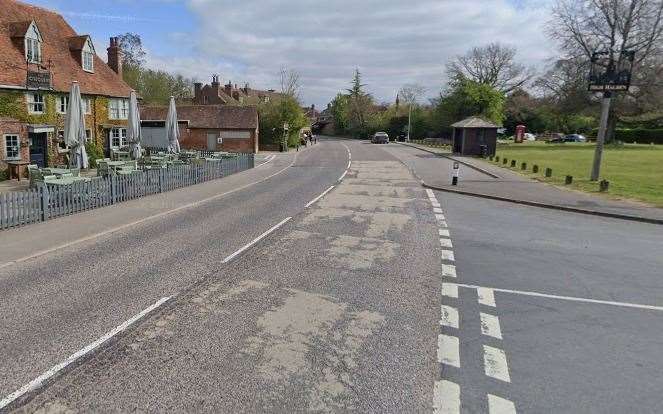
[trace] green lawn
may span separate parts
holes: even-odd
[[[510,166],[512,159],[517,161],[517,167],[512,169],[521,172],[521,163],[526,161],[528,169],[525,174],[553,184],[564,185],[565,175],[573,175],[574,183],[569,187],[593,193],[598,193],[598,183],[589,181],[594,151],[594,144],[547,144],[543,142],[498,144],[497,154],[500,158],[499,166],[503,166],[502,159],[507,158]],[[628,144],[621,147],[605,147],[600,179],[610,180],[610,188],[607,195],[616,198],[627,198],[643,201],[663,208],[663,145],[654,146],[639,144]],[[553,178],[544,178],[545,168],[553,168]],[[539,166],[539,174],[533,174],[531,167],[535,164]]]

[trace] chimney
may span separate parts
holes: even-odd
[[[108,57],[108,66],[122,78],[122,53],[121,49],[119,45],[119,39],[116,37],[110,37],[110,45],[107,49]]]
[[[312,104],[311,107],[311,111],[315,111],[315,104]]]
[[[248,95],[249,93],[249,88],[250,90],[249,83],[245,83],[244,92],[244,93]]]
[[[197,104],[201,104],[202,102],[202,84],[201,82],[198,82],[194,83],[194,103]]]
[[[232,96],[232,83],[229,81],[224,87],[225,92],[228,96]]]
[[[220,85],[219,80],[219,76],[215,74],[213,75],[212,76],[212,80],[211,87],[214,94],[214,96],[219,96]]]

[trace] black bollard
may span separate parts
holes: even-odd
[[[599,191],[602,192],[607,192],[609,188],[609,181],[605,180],[601,180],[599,183]]]
[[[521,170],[526,170],[527,168],[527,163],[523,162],[521,165]]]
[[[550,168],[546,168],[545,173],[545,177],[549,177],[548,178],[552,177],[552,169]]]
[[[534,172],[532,173],[538,173],[539,171],[539,166],[537,165],[533,165],[532,171]]]
[[[512,160],[511,163],[511,167],[516,167],[516,160]]]
[[[573,180],[573,176],[567,175],[566,174],[565,181],[565,185],[569,185],[572,184]]]

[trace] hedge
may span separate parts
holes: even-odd
[[[663,145],[663,129],[617,129],[615,132],[615,139],[627,143],[634,143],[649,144],[651,143]]]

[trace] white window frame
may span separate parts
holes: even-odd
[[[116,120],[128,120],[128,114],[129,102],[127,99],[117,98],[110,98],[109,101],[109,119]]]
[[[66,114],[68,109],[69,103],[69,96],[67,95],[60,95],[59,97],[58,95],[57,107],[56,109],[58,114]]]
[[[90,142],[94,140],[94,136],[91,128],[87,128],[85,131],[86,137],[85,139],[86,143]]]
[[[3,134],[4,151],[4,155],[6,160],[21,160],[21,155],[20,136],[17,134]],[[12,148],[16,151],[16,156],[10,157],[9,154],[9,149]],[[15,144],[9,145],[8,141],[9,137],[15,140]]]
[[[109,130],[109,145],[110,149],[115,150],[119,150],[123,147],[125,147],[128,145],[127,138],[127,128],[116,127],[118,128],[113,128]],[[114,140],[118,140],[120,146],[114,145]]]
[[[82,49],[81,54],[81,63],[83,70],[90,73],[94,73],[94,60],[95,50],[90,37],[88,37]]]
[[[87,115],[91,115],[92,99],[88,97],[83,97],[82,99],[83,101],[85,114]]]
[[[32,92],[26,94],[26,98],[28,110],[29,114],[43,114],[45,111],[45,102],[44,95],[40,93]],[[40,110],[36,110],[37,106],[38,105],[42,106]],[[41,97],[38,101],[36,97]]]
[[[42,52],[41,48],[42,38],[40,33],[35,23],[33,21],[29,26],[25,36],[24,42],[25,50],[25,58],[27,62],[32,63],[41,63],[42,59]]]

